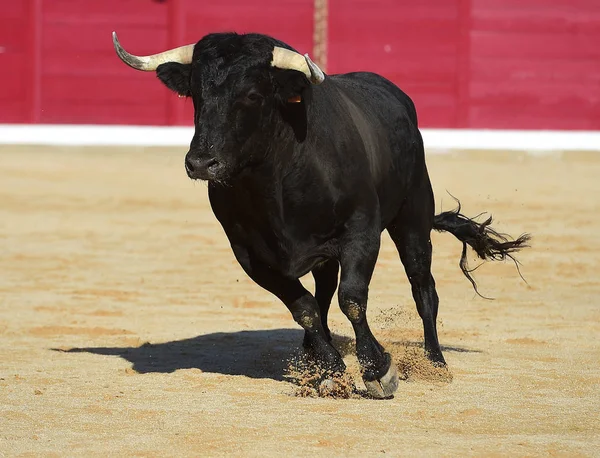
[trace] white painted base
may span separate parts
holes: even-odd
[[[73,125],[22,125],[0,124],[0,144],[11,145],[87,146],[177,146],[188,147],[193,134],[193,127],[137,126]],[[443,129],[426,129],[421,129],[426,149],[435,152],[444,152],[452,150],[501,150],[540,153],[563,151],[600,151],[600,131],[539,131],[505,130]]]

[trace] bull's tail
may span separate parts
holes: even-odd
[[[438,231],[446,231],[452,233],[463,245],[462,253],[459,264],[463,273],[472,284],[477,294],[479,294],[476,283],[471,274],[477,267],[469,269],[467,257],[467,244],[473,249],[481,260],[504,260],[508,258],[514,261],[520,276],[518,261],[512,255],[521,249],[529,246],[530,234],[524,234],[512,241],[508,236],[497,232],[490,227],[492,220],[491,216],[481,223],[477,222],[470,218],[466,217],[460,213],[460,201],[457,209],[444,212],[434,217],[433,228]]]

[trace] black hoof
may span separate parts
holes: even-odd
[[[325,377],[318,385],[318,393],[320,397],[330,397],[348,399],[356,390],[352,378],[346,374],[335,373],[337,374],[331,374]]]
[[[447,364],[441,352],[432,352],[425,350],[425,354],[426,356],[431,362],[435,367],[447,367]]]
[[[381,371],[383,374],[374,378],[370,377],[363,377],[367,392],[372,398],[382,399],[391,398],[396,390],[398,389],[399,379],[396,365],[394,363],[389,353],[385,353],[387,367]]]

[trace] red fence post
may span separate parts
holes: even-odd
[[[168,16],[168,48],[174,48],[184,45],[183,40],[185,34],[184,25],[182,0],[169,0]],[[181,100],[174,94],[170,92],[170,95],[167,100],[167,115],[166,117],[168,125],[175,125],[180,123],[182,114],[182,109]]]
[[[456,122],[454,126],[448,127],[463,128],[469,127],[470,95],[470,88],[471,70],[470,66],[471,58],[471,7],[472,9],[471,0],[458,0],[458,25],[457,48],[457,68],[456,79],[457,103]]]
[[[27,63],[27,74],[26,78],[28,78],[27,99],[23,101],[28,108],[27,118],[24,122],[35,123],[39,123],[41,116],[41,71],[42,67],[41,59],[42,14],[42,0],[29,0],[28,17],[28,29]]]
[[[329,19],[328,10],[328,0],[314,0],[313,5],[313,55],[312,57],[317,64],[321,67],[323,71],[327,72],[327,57],[328,35],[328,23]]]

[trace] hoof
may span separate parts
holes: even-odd
[[[432,352],[425,350],[425,355],[433,365],[434,366],[440,368],[447,367],[447,364],[441,352]]]
[[[364,380],[365,385],[368,393],[371,397],[379,399],[384,399],[392,397],[394,392],[397,390],[399,383],[399,379],[396,365],[392,360],[389,369],[381,378],[373,380]]]
[[[318,393],[320,397],[344,398],[345,399],[349,398],[355,390],[353,381],[349,376],[342,374],[338,374],[321,381],[318,386]]]
[[[336,384],[333,379],[325,379],[320,383],[318,389],[320,397],[321,396],[325,396],[335,391],[336,387]]]

